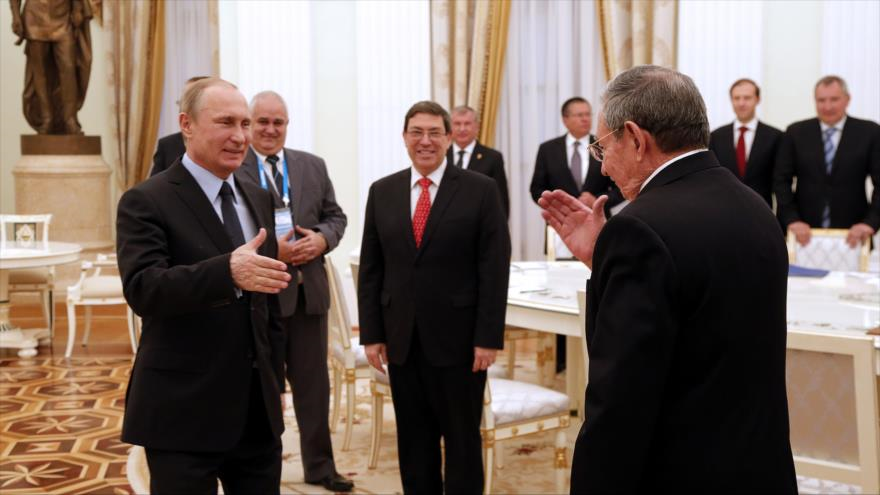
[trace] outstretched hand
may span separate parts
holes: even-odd
[[[573,255],[592,269],[592,258],[596,240],[606,221],[604,206],[608,199],[608,195],[603,195],[596,199],[591,208],[587,206],[577,199],[563,191],[558,189],[553,191],[545,191],[537,203],[543,208],[542,216],[557,233]]]
[[[232,277],[235,284],[239,289],[254,292],[277,294],[282,289],[286,288],[291,277],[286,270],[286,265],[282,262],[257,254],[257,250],[266,239],[267,235],[265,228],[261,228],[255,237],[232,252],[230,259],[230,268]]]

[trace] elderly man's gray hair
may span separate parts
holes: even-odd
[[[253,96],[250,102],[249,106],[251,111],[253,111],[255,107],[257,102],[263,99],[274,99],[282,104],[284,108],[285,114],[287,111],[287,106],[285,101],[281,95],[274,91],[269,90],[265,90],[258,93]]]
[[[710,133],[705,104],[692,78],[671,69],[650,65],[643,65],[624,71],[610,82],[602,98],[605,123],[610,131],[621,131],[626,121],[634,122],[654,136],[660,150],[664,152],[682,151],[708,147]]]

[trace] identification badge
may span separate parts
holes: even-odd
[[[293,224],[291,214],[289,208],[278,208],[274,210],[276,239],[280,239],[289,233],[293,228]],[[294,236],[291,240],[295,239],[295,234]]]

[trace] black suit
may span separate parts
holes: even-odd
[[[446,457],[445,489],[448,494],[481,492],[483,480],[479,429],[486,372],[472,373],[475,346],[502,349],[510,251],[510,239],[495,182],[481,174],[446,166],[426,224],[421,247],[415,247],[411,213],[411,169],[404,170],[379,180],[371,186],[366,209],[360,259],[359,288],[359,319],[362,344],[386,343],[392,392],[398,428],[399,462],[405,493],[442,493],[439,438],[444,437]]]
[[[256,448],[266,449],[267,469],[277,456],[277,474],[280,478],[280,435],[283,430],[280,399],[282,330],[278,322],[277,298],[263,294],[245,292],[238,298],[230,272],[232,243],[210,201],[191,174],[178,160],[168,171],[143,182],[124,193],[118,204],[117,227],[117,246],[119,269],[127,302],[143,320],[143,332],[129,382],[121,440],[142,446],[155,452],[177,452],[192,457],[212,458],[238,452],[244,440],[258,440]],[[249,209],[255,226],[274,233],[270,194],[245,182],[236,181],[240,196]],[[275,239],[270,235],[258,252],[273,259],[278,254]],[[223,485],[235,487],[235,480],[225,479]],[[151,466],[154,479],[164,475]],[[190,490],[194,485],[176,485],[177,489]]]
[[[313,484],[336,472],[328,423],[329,407],[329,380],[327,368],[328,335],[327,318],[330,302],[329,288],[322,254],[306,264],[287,267],[293,281],[302,280],[301,284],[292,284],[279,295],[284,318],[286,375],[291,384],[295,414],[300,431],[300,443],[305,480]],[[288,174],[291,213],[297,225],[320,232],[328,242],[327,254],[340,243],[348,219],[335,200],[335,193],[323,159],[309,153],[285,148],[283,152]],[[236,176],[256,186],[261,187],[260,173],[257,156],[250,149]],[[272,179],[266,178],[267,187],[274,197],[276,207],[282,207],[284,203],[270,183]]]
[[[569,167],[568,156],[572,150],[567,150],[566,135],[543,142],[538,149],[533,175],[530,186],[530,194],[536,203],[543,192],[560,189],[575,197],[579,196],[582,192],[588,192],[597,197],[604,194],[608,195],[609,199],[605,207],[606,215],[610,209],[623,201],[623,197],[619,190],[610,177],[603,175],[601,171],[602,164],[594,159],[586,148],[587,143],[583,143],[582,156],[588,157],[589,167],[584,181],[580,186],[576,183]],[[595,142],[595,136],[589,135],[589,143]]]
[[[151,177],[166,170],[184,155],[186,151],[184,139],[181,132],[177,132],[163,137],[158,140],[155,152],[153,158],[153,163],[149,174]]]
[[[880,125],[870,121],[847,117],[833,161],[831,175],[827,174],[820,123],[817,118],[796,122],[788,127],[783,137],[777,157],[774,179],[774,187],[784,226],[796,221],[804,221],[812,227],[821,227],[823,211],[826,204],[830,205],[830,228],[848,228],[857,223],[866,223],[876,230],[880,227]],[[866,198],[865,185],[867,176],[871,178],[874,188],[870,203]],[[797,177],[796,191],[792,190],[792,178]]]
[[[508,185],[504,165],[503,155],[498,151],[483,145],[477,141],[473,150],[472,155],[466,169],[486,175],[495,180],[497,185],[504,210],[505,216],[509,218],[509,209],[510,211]],[[453,166],[457,163],[458,157],[453,155],[454,148],[451,144],[447,152],[447,166]]]
[[[751,147],[747,155],[745,175],[741,178],[737,163],[734,141],[739,135],[739,130],[734,128],[734,124],[730,124],[720,127],[711,133],[709,149],[714,152],[720,164],[728,169],[745,184],[761,196],[772,209],[773,172],[776,155],[782,131],[758,121]]]
[[[776,220],[760,198],[719,165],[712,153],[703,152],[681,159],[653,178],[629,206],[605,225],[595,245],[592,274],[587,287],[587,341],[589,352],[589,381],[585,397],[585,421],[576,442],[572,470],[571,493],[651,493],[673,487],[683,493],[734,491],[776,493],[797,493],[790,443],[785,379],[787,254]]]

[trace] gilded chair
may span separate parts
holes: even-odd
[[[325,257],[325,265],[330,291],[330,307],[328,317],[329,343],[330,347],[329,357],[333,375],[333,405],[331,417],[331,430],[335,431],[339,419],[343,380],[346,393],[346,423],[342,450],[347,451],[350,446],[355,410],[355,385],[357,379],[367,379],[371,378],[370,369],[363,347],[359,343],[359,337],[352,335],[352,327],[350,320],[340,277],[330,257]]]
[[[39,249],[48,250],[49,236],[49,227],[52,217],[51,213],[40,215],[0,215],[0,250],[15,248]],[[34,293],[40,296],[43,315],[50,332],[50,339],[54,337],[54,329],[55,313],[54,304],[55,270],[53,266],[44,268],[18,269],[9,271],[9,293]]]
[[[84,332],[81,346],[86,347],[91,327],[92,307],[96,306],[119,305],[126,305],[126,318],[132,352],[136,353],[138,342],[137,332],[140,326],[139,320],[128,305],[124,297],[115,254],[98,254],[95,261],[83,261],[79,280],[72,286],[68,287],[67,298],[68,332],[68,339],[65,355],[66,359],[71,357],[76,337],[77,326],[76,315],[76,307],[80,306],[84,307]]]
[[[855,248],[851,248],[846,242],[848,229],[827,229],[813,228],[811,232],[810,242],[805,246],[801,246],[796,240],[794,233],[789,231],[787,238],[787,244],[790,263],[801,267],[839,271],[867,271],[869,262],[869,244],[866,242]]]

